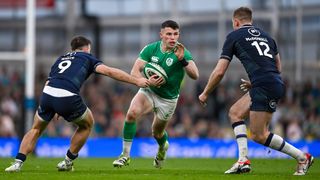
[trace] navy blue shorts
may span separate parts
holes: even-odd
[[[251,112],[252,111],[256,111],[275,112],[276,110],[277,104],[280,98],[281,99],[285,94],[285,87],[284,85],[279,83],[280,84],[267,84],[263,86],[253,87],[249,91],[252,103],[250,107]]]
[[[78,118],[84,114],[87,108],[82,99],[79,95],[72,96],[68,97],[54,97],[49,95],[45,93],[43,93],[40,99],[40,103],[38,109],[38,115],[44,120],[48,122],[54,117],[55,113],[56,113],[61,116],[66,120],[70,122]]]

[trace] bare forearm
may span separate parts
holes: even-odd
[[[222,79],[229,65],[230,61],[222,58],[223,59],[219,59],[218,63],[215,68],[211,74],[205,89],[203,93],[207,94],[207,95],[213,91]]]
[[[138,71],[132,70],[130,74],[135,77],[138,78],[144,77],[143,76],[139,70]]]
[[[119,69],[114,68],[110,68],[109,75],[109,77],[111,77],[117,80],[130,83],[135,85],[137,81],[135,80],[137,79],[131,76],[127,73]]]
[[[204,93],[208,95],[209,94],[214,90],[222,79],[223,77],[223,75],[219,74],[214,71],[211,74],[207,84],[203,92]]]
[[[137,79],[131,76],[127,73],[119,69],[106,66],[102,65],[104,66],[98,66],[96,70],[99,73],[110,77],[117,80],[129,83],[136,85],[137,81]]]
[[[199,75],[199,73],[198,69],[193,61],[188,62],[190,63],[185,67],[185,70],[188,76],[193,79],[195,80],[198,79]]]

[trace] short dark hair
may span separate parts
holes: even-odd
[[[240,20],[241,22],[241,20],[252,21],[252,10],[250,8],[246,7],[241,7],[239,8],[238,8],[234,11],[233,16],[233,18],[236,18]]]
[[[178,23],[172,20],[166,20],[166,21],[162,23],[161,28],[163,29],[167,27],[169,27],[175,30],[180,28]]]
[[[91,41],[88,39],[82,36],[77,36],[73,38],[71,42],[71,47],[72,51],[79,49],[80,49],[84,46],[87,46],[91,44]]]

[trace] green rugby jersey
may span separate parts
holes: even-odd
[[[163,52],[161,47],[162,41],[158,41],[153,43],[149,44],[142,49],[139,55],[139,58],[147,62],[151,62],[155,63],[159,65],[164,69],[168,76],[168,81],[163,85],[159,88],[155,87],[150,87],[151,90],[158,95],[163,98],[168,99],[174,99],[178,97],[180,92],[180,86],[182,81],[184,77],[185,72],[183,67],[174,53],[174,50]],[[185,48],[184,54],[184,58],[188,61],[193,60],[191,53]]]

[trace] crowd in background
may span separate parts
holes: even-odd
[[[244,93],[239,89],[239,80],[231,80],[225,79],[211,95],[206,108],[202,108],[198,102],[197,98],[206,83],[207,77],[196,81],[193,93],[186,93],[183,86],[181,92],[176,111],[168,126],[167,130],[170,137],[216,138],[233,138],[233,132],[228,117],[228,108]],[[274,114],[270,127],[276,133],[290,140],[311,139],[320,139],[320,81],[303,80],[303,82],[294,84],[286,79],[286,97],[279,102],[277,110]],[[81,92],[84,96],[84,100],[92,111],[95,119],[95,124],[91,136],[94,137],[121,137],[123,124],[126,112],[134,95],[139,88],[132,85],[118,82],[98,75],[93,75],[83,87]],[[24,121],[24,77],[22,73],[16,72],[9,72],[4,68],[0,68],[0,137],[15,137],[24,130],[19,128]],[[75,127],[65,121],[60,116],[55,116],[44,133],[44,136],[53,137],[60,137],[71,136]],[[152,116],[147,115],[138,122],[138,128],[136,137],[151,137],[151,132]],[[47,77],[45,73],[41,72],[37,74],[35,100],[37,103]]]

